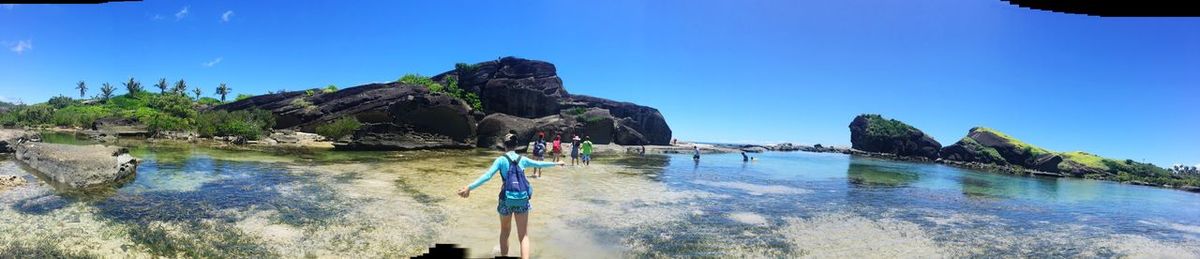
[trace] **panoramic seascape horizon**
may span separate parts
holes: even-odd
[[[743,162],[739,153],[707,154],[695,162],[689,154],[663,155],[600,154],[593,165],[545,169],[544,177],[530,180],[537,192],[530,224],[535,257],[803,257],[969,257],[1001,254],[1034,257],[1149,257],[1188,258],[1200,255],[1200,193],[1082,179],[1015,176],[956,168],[939,164],[890,161],[839,154],[798,152],[757,153],[753,162]],[[482,186],[480,196],[461,200],[452,192],[478,175],[498,152],[481,150],[401,151],[394,152],[299,150],[240,151],[185,144],[133,142],[131,153],[144,159],[135,178],[116,189],[66,193],[38,180],[13,160],[0,160],[0,173],[23,175],[30,183],[0,194],[1,233],[6,237],[2,255],[74,255],[110,257],[179,256],[298,257],[416,256],[435,243],[453,243],[469,249],[471,257],[495,256],[495,183]],[[48,141],[87,144],[53,136]]]

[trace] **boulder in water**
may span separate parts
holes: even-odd
[[[884,118],[879,115],[871,114],[864,114],[856,117],[849,126],[851,133],[852,148],[863,151],[893,154],[899,156],[922,157],[929,159],[937,159],[942,148],[941,144],[918,129],[897,120]]]
[[[27,142],[17,145],[15,155],[18,160],[53,181],[72,188],[85,188],[117,183],[132,178],[136,171],[138,160],[128,154],[127,150],[118,147],[99,145],[88,145],[84,146],[60,144]]]

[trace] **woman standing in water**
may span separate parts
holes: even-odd
[[[490,168],[474,182],[459,189],[457,193],[464,198],[469,197],[471,191],[491,179],[495,174],[500,173],[503,181],[498,200],[497,211],[501,220],[499,242],[501,255],[507,255],[508,249],[507,241],[510,231],[510,223],[515,219],[522,258],[530,258],[531,246],[527,231],[528,219],[528,214],[531,209],[529,202],[533,193],[524,173],[525,168],[541,168],[564,164],[560,162],[545,162],[537,161],[518,155],[514,151],[518,145],[512,136],[516,133],[510,132],[505,138],[504,144],[499,148],[506,153],[494,160]]]

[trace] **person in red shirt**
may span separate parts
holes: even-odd
[[[552,143],[552,148],[551,152],[553,155],[553,162],[558,162],[562,154],[561,139],[561,135],[556,135]]]

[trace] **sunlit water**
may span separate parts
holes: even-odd
[[[758,161],[743,164],[739,154],[709,155],[696,164],[689,155],[600,156],[591,167],[546,168],[543,178],[530,180],[536,190],[530,228],[535,257],[558,258],[665,257],[970,257],[975,256],[1200,258],[1200,194],[1087,180],[1021,177],[972,171],[932,164],[895,162],[838,155],[796,152],[756,154]],[[135,180],[115,189],[71,193],[55,190],[10,159],[0,159],[0,173],[26,176],[29,184],[0,191],[0,258],[15,255],[129,257],[187,256],[268,257],[401,257],[421,254],[434,243],[455,243],[469,249],[472,257],[493,257],[500,222],[495,212],[497,182],[488,183],[462,200],[453,191],[475,179],[498,153],[487,151],[342,152],[296,149],[267,152],[204,148],[185,145],[130,142],[134,154],[143,160]],[[518,254],[515,230],[510,241],[513,255]],[[48,141],[75,142],[71,139],[49,137]]]

